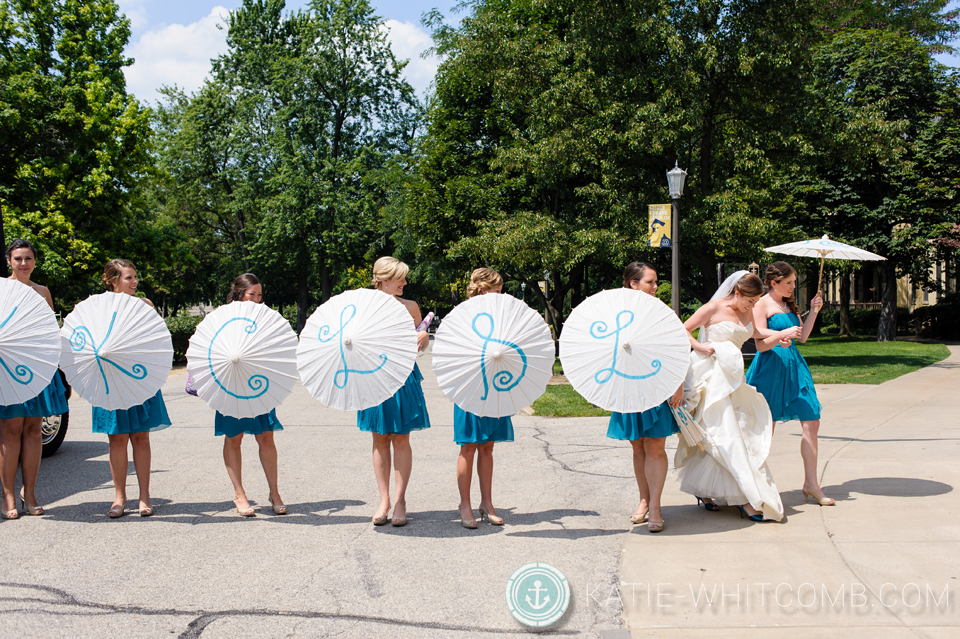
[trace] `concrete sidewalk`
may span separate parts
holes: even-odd
[[[960,385],[960,347],[952,346],[948,360],[877,386],[818,386],[823,407],[819,454],[823,492],[837,499],[834,508],[805,503],[801,493],[802,465],[799,453],[800,423],[781,424],[776,431],[769,463],[787,512],[784,522],[756,524],[741,518],[733,507],[709,513],[682,492],[671,471],[663,496],[664,533],[649,535],[644,524],[626,535],[621,563],[620,588],[604,595],[622,601],[625,623],[631,637],[793,637],[802,632],[804,637],[960,637],[958,598],[960,570],[960,510],[954,488],[960,481],[960,421],[957,402]],[[625,630],[605,634],[627,636]]]

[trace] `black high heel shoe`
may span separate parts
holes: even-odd
[[[755,522],[759,522],[770,521],[763,518],[762,514],[749,515],[741,505],[736,506],[739,510],[742,518],[746,517],[751,520]]]
[[[705,510],[713,512],[714,511],[719,511],[720,507],[713,503],[705,501],[704,499],[698,496],[695,496],[698,502],[698,506],[702,503],[705,509]]]

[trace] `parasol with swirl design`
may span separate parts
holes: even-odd
[[[670,397],[684,380],[688,367],[690,346],[687,333],[679,319],[668,307],[655,297],[632,289],[621,288],[601,292],[588,298],[575,308],[564,325],[560,340],[560,356],[564,372],[574,389],[590,402],[607,410],[628,413],[642,412],[659,405]]]
[[[298,368],[303,385],[314,397],[329,407],[345,410],[361,410],[378,405],[396,393],[403,385],[413,369],[417,353],[417,338],[412,317],[403,305],[392,296],[378,290],[358,289],[345,292],[333,297],[316,309],[301,332],[297,356]]]
[[[0,283],[0,406],[21,404],[34,398],[43,391],[56,372],[60,357],[60,344],[59,329],[54,314],[45,299],[30,287],[15,280],[1,278]]]
[[[555,354],[555,346],[549,329],[542,317],[523,302],[510,295],[483,294],[463,302],[444,318],[437,332],[432,354],[434,370],[441,388],[450,400],[466,411],[481,417],[504,417],[516,414],[543,394],[551,377]]]
[[[262,415],[279,406],[290,393],[298,377],[296,363],[297,337],[289,323],[276,311],[267,306],[250,301],[239,301],[221,306],[207,315],[197,327],[187,351],[188,370],[193,380],[193,386],[200,398],[223,415],[238,418],[247,418]]]
[[[74,390],[94,406],[108,410],[128,409],[143,403],[155,395],[165,382],[172,366],[173,351],[170,333],[160,315],[142,299],[121,293],[106,292],[81,301],[66,318],[61,331],[61,366]]]

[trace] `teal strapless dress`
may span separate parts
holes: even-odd
[[[461,445],[473,443],[502,442],[514,442],[514,434],[511,417],[507,416],[498,418],[494,417],[481,417],[466,411],[455,405],[454,410],[454,440],[456,444]]]
[[[6,419],[36,417],[48,417],[68,412],[69,408],[65,395],[66,389],[61,380],[59,371],[56,371],[50,382],[39,395],[24,403],[4,406],[0,406],[0,419]]]
[[[111,435],[151,432],[165,429],[172,423],[167,412],[160,390],[143,404],[122,410],[108,410],[96,407],[92,409],[93,432]]]
[[[283,428],[276,415],[275,408],[268,413],[248,418],[237,418],[224,415],[217,411],[215,415],[215,436],[225,436],[229,438],[242,434],[258,435],[267,432],[282,431]]]
[[[357,415],[357,424],[361,431],[382,434],[408,434],[412,431],[430,428],[429,418],[421,385],[423,377],[416,363],[414,368],[401,388],[392,396],[379,405],[359,411]]]
[[[640,413],[624,413],[612,412],[606,436],[613,439],[628,441],[635,441],[642,438],[664,438],[680,431],[667,400],[660,405]]]
[[[769,406],[774,421],[811,421],[820,419],[821,405],[818,400],[809,367],[797,348],[796,343],[787,348],[777,346],[769,351],[757,353],[746,375],[746,382],[755,387],[765,398]],[[775,331],[783,330],[793,326],[800,326],[799,318],[793,313],[779,313],[768,318],[768,328]]]

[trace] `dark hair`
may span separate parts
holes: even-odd
[[[642,262],[631,262],[625,269],[623,275],[623,288],[631,288],[631,282],[635,281],[639,282],[642,278],[646,270],[656,270],[655,267],[648,263]]]
[[[738,293],[742,296],[749,297],[760,297],[764,292],[764,288],[763,283],[757,275],[751,273],[747,273],[738,280],[734,286],[734,292]]]
[[[35,261],[37,257],[37,253],[35,247],[28,241],[25,239],[19,238],[12,241],[6,250],[5,256],[8,261],[11,259],[13,250],[28,248],[33,254]]]
[[[776,261],[767,266],[764,277],[764,281],[768,290],[772,281],[778,283],[792,275],[796,275],[796,271],[790,264],[783,261]],[[783,300],[792,313],[800,315],[795,299],[795,295],[790,297],[784,297]]]
[[[250,287],[260,284],[259,280],[253,273],[244,273],[236,278],[233,283],[232,288],[227,297],[227,303],[242,300],[245,293]]]
[[[108,291],[114,291],[114,284],[122,275],[122,268],[132,268],[136,271],[136,268],[132,262],[122,259],[113,259],[106,264],[101,278],[105,285]]]

